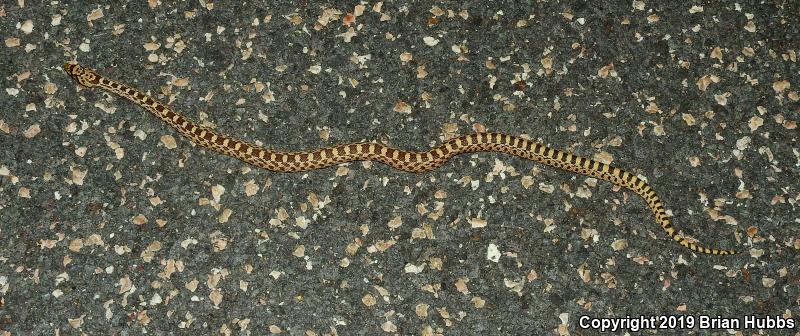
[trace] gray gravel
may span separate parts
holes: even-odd
[[[798,139],[798,12],[798,1],[719,3],[707,5],[645,1],[586,4],[582,2],[490,3],[372,2],[361,5],[297,1],[290,4],[238,5],[207,1],[155,1],[108,5],[23,1],[0,4],[2,88],[0,103],[0,335],[277,334],[303,335],[442,334],[591,335],[599,331],[579,327],[582,314],[598,318],[653,316],[742,318],[751,314],[796,322],[800,313]],[[99,90],[80,89],[60,68],[73,60],[149,93],[192,119],[232,135],[277,149],[300,150],[356,141],[378,141],[406,149],[424,150],[451,136],[485,129],[522,135],[554,147],[612,163],[647,178],[670,210],[677,227],[707,245],[744,251],[735,257],[696,255],[667,238],[639,196],[613,185],[499,154],[485,153],[458,157],[434,173],[401,173],[382,165],[358,163],[300,174],[271,173],[196,147],[140,107]],[[688,330],[649,330],[646,334],[800,334],[797,330],[698,329]]]

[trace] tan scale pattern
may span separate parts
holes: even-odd
[[[91,69],[75,64],[65,64],[64,68],[80,85],[88,88],[97,87],[121,96],[143,107],[171,126],[195,144],[238,159],[258,167],[278,172],[296,172],[319,169],[354,161],[377,161],[399,170],[418,173],[437,169],[455,155],[473,152],[500,152],[527,159],[568,171],[609,181],[614,184],[630,189],[646,201],[656,220],[670,237],[681,245],[695,252],[709,254],[737,254],[737,250],[709,248],[691,242],[682,237],[672,225],[666,214],[661,201],[652,188],[636,176],[619,168],[552,148],[518,137],[497,133],[478,133],[465,135],[451,139],[439,146],[426,152],[409,152],[376,143],[364,143],[344,144],[302,152],[286,152],[274,151],[221,134],[213,130],[195,124],[143,93],[124,84],[104,78]]]

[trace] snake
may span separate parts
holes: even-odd
[[[651,186],[636,175],[611,165],[550,147],[521,137],[495,132],[479,132],[450,138],[434,148],[420,152],[402,150],[381,144],[368,142],[343,144],[304,151],[277,151],[238,139],[197,124],[146,94],[126,84],[101,76],[93,69],[73,63],[67,63],[62,67],[81,86],[87,88],[99,88],[135,103],[153,114],[196,145],[240,160],[257,167],[276,172],[287,173],[315,170],[355,161],[376,161],[398,170],[413,173],[427,172],[439,168],[453,157],[461,154],[479,152],[500,152],[571,172],[607,181],[632,191],[643,198],[652,212],[656,221],[671,239],[694,252],[703,254],[724,255],[738,254],[737,250],[706,247],[687,239],[672,225],[660,198]]]

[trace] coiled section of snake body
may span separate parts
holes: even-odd
[[[474,133],[453,138],[430,150],[422,152],[405,151],[376,143],[359,143],[345,144],[307,151],[293,152],[275,151],[225,135],[196,124],[159,102],[136,89],[122,83],[102,77],[93,70],[76,64],[65,64],[64,69],[82,86],[90,88],[97,87],[125,98],[144,108],[172,127],[195,144],[238,159],[258,167],[278,172],[298,172],[323,168],[354,161],[377,161],[399,170],[417,173],[437,169],[455,155],[473,152],[501,152],[572,172],[605,180],[631,190],[643,198],[666,234],[681,245],[695,252],[710,254],[737,254],[735,250],[705,247],[685,239],[671,224],[660,199],[649,185],[635,175],[616,167],[559,150],[515,136],[498,133]]]

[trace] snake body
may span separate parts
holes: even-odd
[[[198,125],[142,92],[123,83],[102,77],[93,70],[79,65],[69,63],[64,65],[64,70],[82,86],[89,88],[96,87],[118,95],[144,108],[172,127],[195,144],[238,159],[255,166],[277,172],[298,172],[324,168],[353,161],[377,161],[399,170],[417,173],[437,169],[455,155],[473,152],[501,152],[572,172],[608,181],[614,184],[631,190],[642,197],[667,235],[684,247],[698,253],[726,255],[739,253],[735,250],[705,247],[685,239],[671,224],[660,199],[649,185],[637,176],[622,169],[556,149],[515,136],[493,132],[468,134],[453,138],[430,150],[422,152],[405,151],[376,143],[353,143],[299,152],[275,151],[219,133],[209,128]]]

